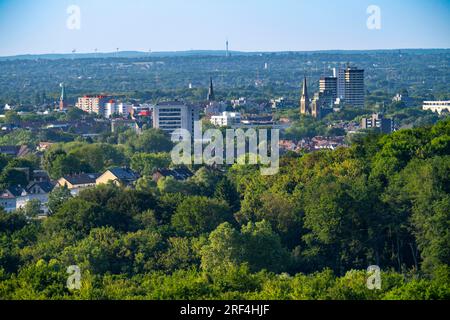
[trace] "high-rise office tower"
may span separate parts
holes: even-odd
[[[320,84],[319,84],[321,96],[324,102],[327,106],[332,106],[338,97],[338,79],[335,77],[322,77],[320,80]]]
[[[344,96],[345,104],[354,107],[364,107],[365,103],[365,91],[364,70],[353,67],[348,66],[345,70],[345,98]]]
[[[322,77],[320,80],[320,85],[319,83],[321,93],[326,93],[327,91],[331,94],[337,98],[337,78],[335,77]]]
[[[169,134],[172,134],[175,130],[179,129],[183,129],[188,130],[192,135],[194,128],[194,122],[199,120],[199,108],[176,101],[172,102],[164,102],[156,104],[153,108],[153,127],[160,129]]]
[[[306,115],[311,115],[310,102],[308,94],[307,85],[307,81],[306,77],[304,77],[300,102],[300,110],[301,114]]]
[[[334,76],[337,80],[337,98],[342,99],[342,100],[345,99],[345,69],[341,68],[334,68],[333,71],[333,78]]]

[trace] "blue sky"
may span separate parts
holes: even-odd
[[[161,0],[0,0],[0,56],[30,53],[67,53],[76,48],[78,52],[93,52],[96,47],[101,52],[111,52],[116,50],[163,51],[210,49],[223,49],[228,37],[231,50],[260,51],[351,49],[442,48],[450,48],[450,0]],[[381,30],[369,30],[365,24],[369,16],[366,12],[368,5],[378,5],[381,10]],[[81,10],[81,30],[69,30],[65,24],[69,16],[66,11],[70,5],[77,5]]]

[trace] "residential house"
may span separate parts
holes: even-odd
[[[118,167],[107,170],[106,172],[96,179],[96,185],[100,185],[105,184],[112,183],[118,186],[128,187],[133,185],[140,177],[138,173],[128,168],[121,168]]]
[[[31,180],[30,182],[50,182],[51,179],[50,178],[46,170],[33,170]]]
[[[24,208],[29,201],[34,200],[38,200],[41,204],[41,209],[44,214],[48,212],[47,202],[48,204],[49,193],[54,189],[54,184],[47,181],[45,182],[34,182],[30,183],[27,187],[15,186],[9,188],[3,191],[0,196],[0,205],[4,208],[6,212],[11,212],[20,208]]]
[[[71,194],[75,196],[79,194],[79,192],[85,189],[95,187],[97,178],[101,175],[95,173],[87,174],[83,173],[82,174],[66,175],[59,179],[57,183],[58,186],[62,187],[66,186],[71,192]]]
[[[29,148],[25,145],[21,145],[23,146],[0,146],[0,154],[2,154],[14,157],[16,158],[25,156],[29,154],[30,152]]]
[[[0,195],[0,205],[5,211],[9,213],[17,209],[17,198],[21,196],[26,194],[26,191],[20,186],[13,186],[3,191]]]
[[[50,147],[54,145],[54,143],[48,142],[40,142],[37,148],[37,151],[42,152],[43,152],[47,151]]]
[[[16,202],[16,209],[22,208],[30,201],[34,200],[38,200],[41,204],[41,209],[44,214],[48,213],[48,208],[47,206],[50,192],[54,189],[55,185],[50,182],[32,182],[26,187],[21,195],[17,197]]]
[[[190,178],[194,175],[190,170],[184,167],[179,167],[181,168],[169,169],[165,168],[157,169],[155,173],[153,175],[153,179],[156,183],[157,182],[162,178],[172,177],[176,180],[180,181],[184,181]]]

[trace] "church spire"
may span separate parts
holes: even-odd
[[[66,91],[65,84],[63,83],[60,84],[61,89],[60,104],[60,111],[62,111],[66,109],[67,107],[66,95]]]
[[[213,85],[213,81],[211,76],[210,79],[210,83],[209,90],[208,94],[207,99],[209,102],[215,101],[215,95]]]
[[[303,82],[303,89],[302,87],[303,96],[307,98],[308,99],[307,83],[307,79],[305,75]]]
[[[300,100],[300,104],[301,114],[310,114],[310,104],[307,87],[307,80],[306,76],[305,76],[303,81],[301,98]]]

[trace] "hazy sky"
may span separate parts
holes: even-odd
[[[0,56],[29,53],[67,53],[76,48],[78,52],[93,52],[96,47],[101,52],[114,52],[118,46],[119,50],[164,51],[199,49],[224,49],[226,37],[230,42],[230,50],[257,51],[352,49],[431,48],[450,48],[450,0],[161,0],[0,0]],[[366,11],[369,5],[378,5],[381,10],[381,30],[369,30],[366,23],[369,16]],[[68,29],[67,24],[68,17],[67,8],[71,5],[77,5],[81,11],[80,29]]]

